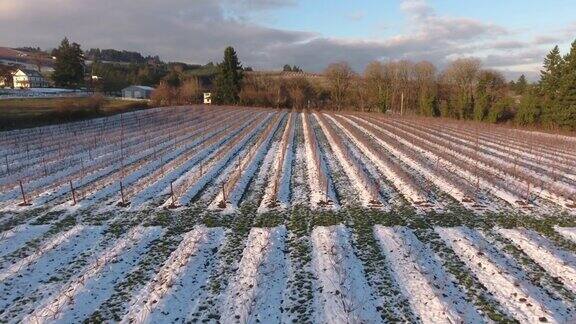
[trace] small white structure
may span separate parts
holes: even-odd
[[[13,74],[13,83],[15,89],[32,88],[41,88],[48,87],[48,82],[44,78],[38,71],[29,69],[17,69]]]
[[[212,101],[211,97],[211,93],[204,93],[204,104],[211,105]]]
[[[134,85],[126,88],[122,90],[122,97],[124,98],[137,99],[148,99],[150,98],[152,93],[155,89],[151,87],[147,86]]]

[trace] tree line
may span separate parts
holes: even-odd
[[[479,59],[465,58],[454,60],[441,70],[428,61],[415,62],[404,60],[383,62],[375,61],[368,64],[364,71],[356,73],[347,62],[332,63],[319,75],[306,73],[296,66],[284,65],[282,73],[259,73],[243,67],[234,48],[225,48],[223,61],[216,65],[210,63],[204,66],[175,63],[112,64],[95,61],[90,68],[92,73],[103,78],[96,90],[116,91],[131,84],[138,84],[158,86],[152,100],[158,105],[201,103],[203,91],[213,91],[215,104],[273,107],[280,108],[347,110],[394,113],[481,121],[493,123],[512,123],[520,125],[576,130],[576,40],[566,55],[562,54],[557,46],[546,56],[538,83],[529,83],[523,75],[516,81],[508,82],[500,71],[483,68]],[[79,45],[64,39],[54,54],[56,58],[55,70],[52,77],[57,86],[68,87],[77,87],[84,84],[85,71],[84,56]]]
[[[500,71],[483,68],[478,58],[464,58],[453,61],[440,71],[435,65],[426,61],[414,62],[406,60],[384,62],[378,61],[370,62],[362,73],[357,73],[345,62],[330,64],[320,76],[303,73],[290,74],[286,76],[261,73],[243,73],[243,69],[233,48],[226,48],[223,62],[219,64],[214,86],[216,103],[283,108],[303,108],[337,110],[352,110],[374,112],[384,112],[481,121],[493,123],[511,123],[519,125],[576,130],[576,40],[567,54],[562,56],[557,45],[545,58],[539,81],[530,84],[523,74],[517,81],[508,82]],[[299,68],[294,69],[287,65],[282,70],[302,72]]]

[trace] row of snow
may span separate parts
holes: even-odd
[[[444,132],[435,122],[384,117],[372,114],[326,113],[289,113],[261,109],[218,107],[210,108],[183,107],[168,109],[164,117],[158,109],[140,114],[132,113],[54,128],[41,128],[32,134],[46,134],[60,145],[47,144],[25,132],[9,132],[0,137],[14,162],[28,155],[36,162],[46,159],[61,167],[23,182],[23,189],[15,180],[15,173],[22,179],[42,171],[41,163],[23,164],[18,172],[0,175],[0,184],[7,189],[0,194],[0,209],[15,210],[48,206],[56,208],[77,210],[100,205],[126,207],[137,210],[151,205],[174,208],[186,205],[216,177],[225,177],[217,197],[209,202],[213,210],[235,211],[256,174],[264,176],[263,195],[258,202],[260,212],[290,207],[294,193],[291,187],[293,161],[304,161],[306,170],[309,203],[312,208],[340,208],[342,194],[351,195],[365,207],[387,207],[389,201],[383,196],[382,183],[373,177],[383,176],[386,183],[418,211],[443,210],[446,201],[438,197],[438,193],[447,195],[475,213],[497,208],[503,204],[528,212],[548,208],[549,204],[571,212],[575,211],[576,180],[574,171],[558,171],[560,167],[576,166],[576,157],[561,146],[548,148],[537,141],[529,152],[522,151],[529,145],[521,141],[496,142],[497,136],[479,130],[476,143],[469,132],[449,123]],[[353,188],[337,188],[332,176],[342,170]],[[295,143],[296,119],[301,121],[303,145]],[[30,142],[25,151],[12,138],[22,137]],[[77,131],[82,127],[87,127],[87,132],[95,136],[94,142]],[[22,200],[22,188],[31,207],[19,206]],[[66,134],[79,137],[74,141],[65,142]],[[236,162],[235,170],[229,167]]]
[[[113,242],[106,243],[110,248],[95,249],[91,246],[100,240],[99,229],[77,226],[44,241],[37,251],[16,268],[3,263],[0,289],[5,297],[0,298],[1,320],[22,320],[35,323],[80,321],[91,314],[113,293],[114,283],[127,274],[137,259],[142,257],[148,243],[163,234],[159,228],[137,226]],[[389,268],[376,271],[390,271],[418,319],[424,323],[476,323],[488,320],[466,296],[466,290],[444,266],[443,256],[421,240],[414,231],[405,227],[386,227],[377,225],[373,232]],[[149,282],[128,300],[122,323],[150,323],[186,320],[199,309],[200,301],[210,293],[207,281],[215,266],[219,248],[227,237],[223,229],[200,226],[184,234],[180,243]],[[500,306],[507,315],[523,323],[545,322],[564,323],[575,320],[574,301],[553,298],[527,278],[515,258],[491,245],[486,232],[463,227],[434,229],[442,240],[465,265],[466,269],[486,288],[490,301]],[[380,306],[385,299],[369,285],[362,263],[355,252],[352,232],[342,225],[328,227],[320,226],[313,229],[310,236],[313,283],[313,318],[314,322],[345,323],[381,322]],[[273,228],[252,228],[246,240],[245,247],[235,273],[215,305],[222,321],[228,323],[280,322],[286,319],[283,308],[290,293],[284,288],[292,270],[289,255],[285,252],[288,233],[284,225]],[[576,259],[574,254],[558,247],[548,239],[532,231],[524,229],[495,229],[495,233],[510,241],[551,275],[560,280],[566,289],[576,294]],[[45,282],[51,271],[65,266],[77,255],[91,248],[94,254],[90,261],[67,282],[55,283]],[[18,228],[11,236],[5,235],[0,245],[8,245],[20,235],[26,235],[29,228]],[[33,293],[38,299],[18,308],[10,304]],[[556,228],[557,232],[573,242],[575,228]]]

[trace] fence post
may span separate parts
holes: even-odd
[[[125,201],[123,189],[123,185],[121,179],[120,181],[120,189],[122,204],[125,205]]]
[[[77,202],[76,197],[75,190],[72,183],[72,180],[69,181],[69,182],[71,190],[73,200],[73,204],[76,205]]]
[[[10,172],[8,160],[8,155],[5,155],[5,161],[7,172],[8,173]]]
[[[172,205],[175,206],[175,201],[173,189],[173,180],[170,184],[170,189],[172,201]]]
[[[28,205],[23,187],[22,180],[19,180],[19,183],[21,191],[23,201],[23,205]]]

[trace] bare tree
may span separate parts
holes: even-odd
[[[334,63],[329,65],[325,71],[325,74],[328,80],[330,90],[330,94],[334,105],[335,105],[336,110],[341,110],[346,103],[347,98],[349,94],[350,87],[355,74],[347,62],[341,62],[339,63]]]

